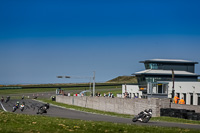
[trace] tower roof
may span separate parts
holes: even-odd
[[[131,75],[172,75],[172,70],[156,70],[148,69],[146,70],[137,72]],[[175,69],[174,74],[178,76],[178,75],[183,76],[200,76],[195,73],[193,73],[185,71],[178,71],[176,70]]]
[[[198,62],[189,61],[189,60],[175,59],[148,59],[150,60],[140,61],[140,63],[145,63],[149,62],[154,63],[187,63],[194,64],[198,64]]]

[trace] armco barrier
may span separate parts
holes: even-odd
[[[142,99],[136,98],[138,99],[131,99],[117,98],[99,97],[83,97],[67,96],[57,95],[56,98],[56,102],[64,103],[68,104],[73,105],[90,108],[98,110],[113,112],[124,114],[128,114],[135,115],[142,111],[146,109],[150,109],[150,107],[153,111],[153,116],[160,116],[160,108],[169,108],[170,106],[170,100],[168,99],[155,99],[157,98]]]

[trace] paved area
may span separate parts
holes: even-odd
[[[95,114],[89,113],[73,110],[63,108],[56,106],[50,105],[50,107],[46,114],[42,114],[42,115],[54,117],[68,118],[72,119],[76,119],[94,121],[103,121],[117,123],[133,124],[140,125],[154,126],[173,127],[188,128],[199,129],[200,131],[200,125],[188,124],[181,124],[165,122],[158,122],[150,121],[147,123],[141,123],[139,122],[133,123],[131,119],[125,118],[114,117],[110,116]],[[19,100],[19,102],[25,102],[25,109],[22,113],[19,109],[15,111],[15,113],[28,114],[34,115],[38,115],[37,112],[37,108],[42,105],[44,104],[35,100],[27,99],[24,100]],[[3,102],[2,104],[3,106],[6,110],[11,112],[13,107],[17,101],[18,100],[11,100],[7,103]],[[0,106],[1,110],[2,108],[2,106]]]

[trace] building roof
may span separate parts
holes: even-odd
[[[172,75],[172,70],[158,70],[148,69],[146,70],[137,72],[131,75]],[[186,71],[182,71],[174,70],[174,75],[177,75],[184,76],[182,75],[187,76],[200,76],[195,73],[188,72]]]
[[[150,60],[140,61],[140,63],[153,62],[169,63],[185,63],[198,64],[198,62],[195,62],[187,60],[175,59],[148,59]]]

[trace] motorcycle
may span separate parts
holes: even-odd
[[[49,109],[49,104],[47,104],[49,103],[45,104],[42,106],[38,107],[38,111],[37,114],[40,114],[47,113],[47,109]]]
[[[20,110],[23,112],[24,108],[24,104],[21,104],[20,106]]]
[[[150,108],[148,112],[147,110],[141,112],[132,119],[133,122],[139,121],[143,123],[146,123],[151,119],[152,115],[152,111]]]
[[[13,108],[12,112],[15,112],[18,108],[19,107],[18,104],[17,104],[13,106]]]
[[[13,111],[11,112],[15,112],[19,107],[19,101],[17,101],[15,105],[13,107]]]
[[[10,100],[10,96],[7,96],[5,103],[6,103]]]

